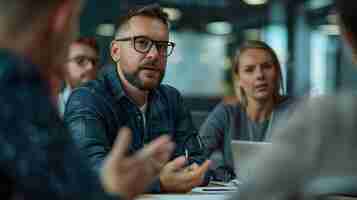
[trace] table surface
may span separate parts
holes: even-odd
[[[233,190],[226,192],[227,191],[216,192],[212,191],[204,192],[191,192],[183,194],[146,194],[142,195],[135,199],[136,200],[222,200],[226,199],[231,196],[234,192]],[[194,191],[196,191],[201,188],[204,189],[212,189],[217,188],[215,189],[223,188],[227,188],[232,189],[232,187],[217,187],[217,185],[214,186],[216,187],[211,187],[214,185],[210,185],[206,187],[195,188]]]
[[[190,193],[186,194],[148,194],[142,195],[135,199],[136,200],[222,200],[226,199],[231,195],[221,194],[193,194]]]

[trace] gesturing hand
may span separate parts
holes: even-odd
[[[211,161],[207,160],[200,166],[195,163],[189,166],[185,167],[186,161],[184,157],[180,156],[172,161],[168,162],[163,168],[160,174],[160,179],[161,187],[162,191],[167,192],[179,192],[181,193],[188,192],[194,187],[201,185],[203,182],[205,173],[208,169]]]
[[[112,149],[112,150],[104,161],[101,171],[101,180],[104,187],[107,192],[115,194],[119,194],[127,199],[132,199],[137,195],[145,191],[145,190],[159,173],[162,167],[161,163],[166,163],[168,160],[175,145],[170,140],[168,136],[162,136],[144,147],[144,148],[131,156],[126,156],[131,139],[131,131],[127,128],[123,128],[118,132],[118,136]]]

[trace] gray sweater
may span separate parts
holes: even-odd
[[[200,128],[200,136],[209,156],[214,152],[215,158],[213,158],[214,164],[214,169],[225,166],[224,167],[233,172],[233,159],[231,147],[231,139],[254,141],[263,141],[270,140],[273,131],[279,122],[280,123],[284,123],[288,118],[295,106],[291,106],[295,101],[291,98],[286,98],[272,110],[273,112],[269,120],[261,123],[257,123],[252,121],[248,118],[247,113],[243,110],[239,104],[229,104],[219,103]],[[280,122],[282,118],[285,119]]]
[[[283,199],[314,199],[311,197],[326,197],[331,194],[330,198],[321,198],[324,199],[338,199],[335,195],[342,195],[357,196],[357,136],[356,132],[357,128],[357,97],[347,93],[346,94],[316,98],[302,104],[291,117],[287,124],[277,129],[272,138],[272,148],[259,154],[253,162],[256,167],[254,172],[244,184],[240,185],[239,192],[232,199],[247,199],[251,200],[272,199],[278,200]]]

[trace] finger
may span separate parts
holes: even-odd
[[[190,171],[194,171],[198,169],[199,167],[200,166],[196,163],[192,163],[191,165],[186,168],[186,170]]]
[[[153,157],[158,154],[160,155],[162,152],[171,153],[174,147],[174,144],[170,141],[170,137],[165,135],[154,140],[147,145],[141,150],[137,153],[137,156],[141,159],[145,159]]]
[[[166,168],[170,171],[177,171],[182,170],[186,163],[186,160],[184,156],[180,156],[178,157],[166,164]]]
[[[187,185],[192,188],[198,186],[200,186],[204,181],[205,173],[208,169],[211,162],[212,161],[206,160],[202,165],[188,173],[192,174],[191,175],[191,179]]]
[[[154,159],[158,162],[163,163],[161,164],[166,164],[166,163],[170,158],[173,151],[175,147],[175,144],[173,142],[169,142],[169,143],[161,145],[159,145],[160,147],[157,151],[153,156],[153,160]]]
[[[116,159],[120,159],[124,157],[128,150],[128,147],[131,141],[131,131],[129,128],[123,127],[125,128],[121,128],[118,132],[118,134],[112,149],[110,153],[112,158]]]
[[[166,154],[164,155],[160,155],[160,157],[164,157],[164,162],[166,163],[174,147],[173,143],[171,141],[170,143],[170,138],[166,136],[164,136],[155,140],[136,153],[132,156],[128,157],[126,157],[125,162],[120,163],[124,168],[126,167],[131,168],[131,166],[143,166],[143,167],[148,170],[143,170],[142,173],[145,173],[149,171],[153,172],[146,175],[151,176],[150,174],[154,174],[154,175],[158,174],[164,164],[160,162],[155,159],[155,154],[160,154],[160,153],[157,152],[162,152],[161,154]]]
[[[151,159],[151,162],[155,164],[155,165],[158,169],[160,172],[162,169],[167,163],[170,158],[170,154],[166,152],[162,152],[160,155],[156,155],[155,157]]]
[[[207,171],[211,161],[210,160],[206,160],[201,166],[196,165],[195,167],[191,167],[192,165],[190,167],[192,168],[189,170],[185,170],[185,175],[183,176],[186,181],[192,182],[192,181],[201,179],[204,175],[206,171]]]
[[[192,177],[191,178],[191,182],[193,186],[198,186],[202,184],[203,183],[205,174],[207,170],[208,170],[211,163],[211,161],[210,160],[206,160],[200,167],[196,169],[191,172]]]
[[[206,160],[203,164],[193,171],[195,177],[199,177],[204,175],[209,168],[209,167],[211,164],[211,160]]]
[[[196,163],[194,163],[190,165],[190,169],[194,170],[199,168],[199,165]]]
[[[183,183],[185,189],[189,190],[196,186],[198,186],[202,184],[203,182],[205,173],[208,169],[211,162],[210,160],[206,160],[201,166],[199,166],[196,164],[198,167],[191,171],[184,170],[180,172],[179,172],[177,177],[179,178],[181,183]],[[193,166],[195,165],[190,165]]]
[[[158,174],[169,159],[172,152],[174,148],[174,144],[171,142],[169,137],[167,136],[161,136],[150,143],[132,157],[129,159],[133,162],[134,162],[138,163],[134,165],[142,165],[147,166],[148,170],[150,167],[151,171],[155,174]]]
[[[155,155],[154,154],[153,160],[154,160],[162,165],[165,165],[169,160],[170,159],[172,150],[170,148],[168,151],[160,152]],[[168,152],[169,150],[170,152],[170,153]]]
[[[160,173],[163,167],[165,166],[166,162],[165,160],[165,162],[161,162],[154,159],[151,160],[151,165],[152,165],[154,170],[156,173]],[[168,161],[168,158],[167,159]]]
[[[195,186],[201,185],[200,184],[197,178],[195,178],[194,174],[191,172],[186,170],[182,170],[176,174],[176,179],[180,184],[180,188],[184,191],[189,191]]]
[[[197,172],[195,174],[193,170],[195,164],[191,164],[191,165],[184,168],[185,169],[179,169],[181,170],[176,169],[177,180],[182,183],[186,186],[187,186],[187,184],[191,183],[194,178],[195,180],[195,176]],[[196,165],[198,166],[197,163]]]

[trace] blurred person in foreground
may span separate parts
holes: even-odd
[[[152,186],[149,192],[189,192],[193,187],[201,185],[204,181],[205,173],[208,169],[209,161],[205,161],[204,152],[199,140],[197,132],[193,124],[190,112],[184,104],[182,96],[175,88],[161,83],[164,76],[168,57],[173,51],[175,44],[169,41],[169,24],[167,15],[157,3],[134,8],[121,19],[120,24],[114,39],[111,44],[110,54],[116,65],[108,66],[102,71],[96,80],[84,85],[73,91],[66,108],[65,119],[82,153],[89,157],[91,166],[95,169],[100,168],[111,147],[116,136],[116,130],[124,126],[130,127],[133,131],[133,142],[130,148],[131,153],[138,151],[154,139],[162,135],[170,135],[176,146],[170,162],[163,163],[159,178]]]
[[[347,93],[342,93],[337,95],[313,98],[302,107],[296,111],[287,125],[277,131],[273,136],[273,144],[269,150],[262,152],[260,156],[253,160],[251,164],[255,171],[248,177],[248,181],[241,185],[237,194],[233,199],[237,199],[241,200],[246,199],[252,200],[265,199],[304,199],[318,197],[322,195],[340,195],[357,196],[357,162],[356,158],[357,152],[357,97]],[[345,41],[352,49],[354,55],[357,55],[357,24],[355,23],[357,19],[357,4],[355,1],[341,0],[335,0],[339,17],[339,21],[343,37]],[[355,56],[354,61],[357,61]]]
[[[156,162],[165,162],[169,157],[174,145],[165,137],[159,138],[140,152],[130,157],[125,153],[130,142],[130,132],[127,128],[120,131],[120,139],[116,141],[112,150],[105,159],[100,175],[94,174],[88,166],[88,159],[80,156],[79,152],[60,118],[56,109],[58,88],[63,77],[63,62],[67,56],[67,52],[77,30],[81,8],[84,1],[76,0],[0,0],[0,89],[1,93],[0,98],[0,171],[1,199],[61,199],[65,200],[74,199],[132,199],[139,193],[144,191],[157,175],[160,169]]]
[[[60,92],[58,96],[58,107],[61,118],[64,116],[65,106],[70,95],[72,90],[76,88],[82,84],[94,79],[95,79],[100,66],[99,60],[100,52],[99,47],[95,38],[89,37],[80,37],[73,42],[69,47],[68,58],[65,63],[64,70],[65,70],[64,74],[65,80]]]
[[[276,54],[272,48],[267,44],[261,41],[250,40],[243,43],[238,49],[234,58],[232,73],[233,73],[233,81],[236,89],[237,101],[234,103],[221,103],[216,107],[203,124],[200,129],[200,134],[203,144],[207,149],[209,154],[223,155],[223,159],[217,161],[214,173],[215,179],[227,181],[235,177],[231,144],[231,140],[264,141],[269,141],[272,133],[279,121],[288,119],[291,114],[292,109],[290,109],[293,99],[281,93],[283,91],[282,84],[283,77],[282,76],[280,63]]]

